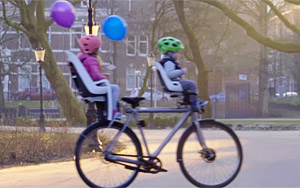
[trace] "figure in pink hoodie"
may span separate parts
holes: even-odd
[[[107,79],[106,75],[101,74],[100,65],[100,64],[97,57],[99,48],[100,48],[101,44],[101,40],[99,37],[92,35],[88,35],[81,37],[78,41],[78,42],[81,52],[79,55],[79,58],[83,64],[89,74],[94,81],[98,81],[103,79]],[[112,93],[113,107],[113,115],[117,117],[118,118],[122,117],[122,114],[118,112],[117,104],[119,96],[120,90],[119,86],[115,84],[111,84]]]

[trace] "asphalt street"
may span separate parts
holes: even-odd
[[[244,162],[241,171],[237,177],[228,187],[300,187],[300,131],[236,131],[237,134],[242,142],[244,153]],[[0,169],[0,187],[3,188],[28,188],[73,187],[71,188],[87,187],[82,181],[76,171],[74,161],[64,162],[52,163]],[[162,161],[164,167],[169,171],[156,174],[146,174],[140,173],[130,187],[194,187],[191,183],[187,181],[181,172],[176,160],[175,156],[178,140],[183,130],[180,130],[162,152],[159,157]],[[147,130],[146,134],[151,147],[157,147],[157,143],[164,139],[170,130]]]

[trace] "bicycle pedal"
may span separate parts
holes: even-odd
[[[168,170],[160,167],[157,169],[159,172],[168,172]]]

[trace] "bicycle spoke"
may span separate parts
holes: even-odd
[[[232,131],[221,124],[214,122],[210,124],[202,124],[201,127],[202,134],[205,139],[206,148],[201,147],[197,138],[197,133],[195,127],[192,127],[187,130],[180,141],[179,148],[183,161],[179,163],[184,174],[194,185],[199,186],[224,186],[231,182],[237,174],[240,168],[241,162],[242,160],[241,149],[239,141]]]
[[[96,127],[91,127],[84,136],[81,137],[76,148],[76,153],[75,151],[76,159],[76,166],[79,173],[82,179],[91,187],[123,187],[129,185],[133,181],[137,174],[139,166],[135,164],[129,164],[134,167],[136,167],[131,169],[125,168],[124,164],[116,162],[111,162],[105,159],[105,154],[102,152],[105,151],[109,144],[113,140],[116,133],[122,130],[123,125],[118,123],[114,123],[111,128],[108,128],[104,125],[93,125]],[[139,142],[137,138],[132,131],[126,129],[120,136],[113,147],[112,152],[113,152],[120,157],[126,159],[126,158],[130,159],[137,160],[138,156],[141,156],[142,154]],[[91,152],[93,150],[96,152]]]

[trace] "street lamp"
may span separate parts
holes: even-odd
[[[42,70],[41,65],[44,60],[45,53],[45,49],[44,49],[40,47],[35,50],[34,51],[36,60],[39,64],[39,68],[40,84],[40,119],[39,123],[40,129],[41,131],[45,131],[45,119],[43,103],[42,90]]]
[[[150,66],[150,86],[151,90],[150,97],[150,105],[152,109],[153,106],[153,89],[152,76],[153,78],[152,74],[152,70],[154,57],[154,54],[150,53],[147,57],[147,63],[149,68]],[[149,127],[153,127],[153,113],[150,113],[149,120]]]
[[[97,24],[95,22],[92,26],[92,31],[90,34],[90,26],[88,25],[84,25],[85,34],[87,35],[91,34],[97,36],[98,35],[99,27],[101,27]]]
[[[94,8],[92,6],[92,0],[89,0],[88,16],[88,24],[84,26],[84,28],[86,35],[87,35],[91,34],[96,36],[98,35],[99,25],[99,24],[94,23],[93,20],[94,14],[93,16],[94,12]]]

